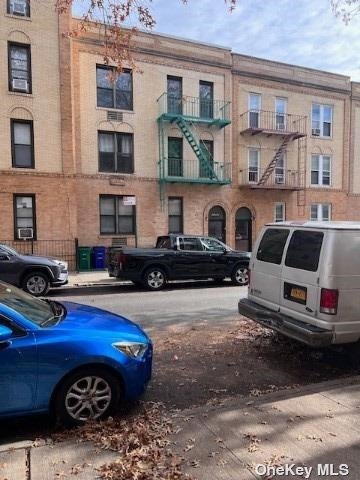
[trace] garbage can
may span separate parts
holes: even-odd
[[[78,250],[78,254],[79,270],[82,271],[87,271],[91,269],[91,254],[92,248],[90,247],[79,247]]]
[[[93,248],[93,268],[96,269],[105,269],[106,265],[106,248],[102,246],[97,246]]]

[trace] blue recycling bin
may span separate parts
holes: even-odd
[[[93,248],[93,268],[96,269],[105,269],[106,265],[106,248],[102,246],[98,246]]]

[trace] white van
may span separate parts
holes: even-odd
[[[239,313],[265,326],[311,346],[319,346],[355,342],[360,339],[360,223],[354,222],[282,222],[265,225],[257,241],[250,262],[250,280],[248,288],[248,297],[239,301]]]

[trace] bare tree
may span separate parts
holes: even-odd
[[[335,15],[339,17],[347,24],[352,18],[360,13],[360,0],[331,0],[331,4]]]
[[[99,36],[104,46],[104,63],[114,65],[120,74],[125,66],[130,66],[136,68],[133,55],[133,47],[132,43],[133,35],[137,27],[152,31],[156,24],[152,8],[152,0],[82,0],[84,12],[78,22],[76,27],[71,29],[66,35],[75,37],[95,26],[98,30]],[[65,14],[71,10],[74,0],[56,0],[56,7],[60,14]],[[232,11],[236,7],[237,0],[224,0],[224,4]],[[177,1],[183,4],[187,4],[193,0],[167,0],[173,2]]]

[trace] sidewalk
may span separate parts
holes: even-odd
[[[69,282],[64,288],[84,287],[89,286],[103,286],[119,284],[129,285],[132,283],[129,281],[121,281],[115,278],[109,276],[107,270],[99,270],[95,271],[83,272],[69,274]]]
[[[338,472],[340,464],[347,464],[349,468],[348,480],[359,479],[360,463],[360,425],[359,421],[360,395],[360,376],[341,381],[328,382],[297,390],[287,390],[258,397],[232,399],[222,405],[206,406],[177,413],[173,421],[179,428],[179,433],[171,438],[177,451],[186,459],[185,470],[199,480],[250,480],[264,478],[289,478],[294,479],[309,478],[313,480],[334,478],[329,474],[319,475],[318,464],[334,464],[334,472]],[[98,451],[91,444],[72,442],[35,446],[30,442],[0,446],[0,478],[10,480],[52,480],[59,477],[59,472],[64,472],[64,478],[95,480],[99,474],[95,468],[116,458],[116,454],[109,451]],[[274,466],[294,463],[299,467],[297,476],[295,468],[285,475],[279,474],[264,476],[256,474],[256,465]],[[313,467],[312,471],[305,471],[304,467]]]
[[[345,464],[349,467],[348,479],[355,480],[360,479],[360,424],[359,420],[360,406],[360,376],[338,382],[326,382],[306,389],[285,391],[254,398],[231,400],[222,406],[210,408],[202,407],[196,410],[180,413],[176,423],[183,429],[175,438],[177,450],[187,459],[186,471],[200,480],[242,480],[266,478],[309,478],[315,480],[319,478],[329,479],[333,477],[331,471],[318,471],[318,465],[334,464],[333,472],[339,472],[340,464]],[[266,466],[272,467],[286,464],[296,464],[299,468],[296,476],[296,467],[292,467],[286,474],[269,469],[264,476]],[[311,471],[305,470],[303,466],[312,467]]]

